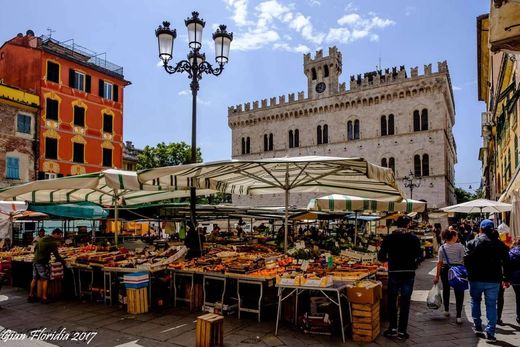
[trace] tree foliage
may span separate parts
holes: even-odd
[[[457,203],[458,204],[473,200],[472,199],[472,194],[468,191],[464,190],[463,188],[457,187],[455,188],[455,192]]]
[[[191,159],[191,146],[190,146],[184,142],[174,143],[167,143],[161,142],[154,147],[150,146],[146,146],[143,150],[143,152],[138,155],[137,169],[145,169],[158,167],[171,166],[190,163]],[[200,148],[197,148],[197,162],[202,162],[202,158]]]
[[[474,193],[467,191],[462,188],[456,186],[455,191],[457,202],[457,204],[463,203],[469,201],[482,198],[484,197],[484,193],[482,188],[478,188]]]

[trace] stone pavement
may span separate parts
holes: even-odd
[[[4,327],[20,333],[42,326],[51,331],[66,328],[68,332],[75,331],[93,331],[97,333],[88,346],[122,346],[126,347],[149,346],[195,346],[195,321],[197,314],[193,314],[182,308],[169,309],[160,313],[154,312],[142,315],[130,315],[119,308],[93,303],[81,303],[77,301],[56,302],[46,305],[37,303],[31,304],[26,302],[26,292],[20,289],[3,287],[0,300],[3,308],[0,312],[0,332]],[[486,341],[475,337],[471,329],[469,299],[465,300],[464,325],[456,326],[454,317],[445,318],[440,311],[429,310],[425,303],[426,296],[432,285],[433,271],[435,264],[432,260],[426,260],[418,270],[412,304],[409,329],[410,339],[404,342],[387,339],[381,336],[373,343],[364,345],[369,346],[476,346],[488,345]],[[226,346],[342,346],[341,340],[337,337],[307,335],[288,325],[282,323],[278,336],[274,336],[274,318],[258,324],[254,318],[246,318],[239,320],[234,317],[226,317],[224,325],[225,334],[224,341]],[[520,326],[515,322],[514,305],[514,292],[509,288],[505,294],[504,326],[498,327],[497,334],[498,341],[490,345],[505,346],[520,346]],[[86,345],[86,342],[58,341],[39,342],[26,340],[5,342],[1,340],[5,335],[0,335],[0,345],[13,346],[75,346]],[[348,339],[346,345],[357,345]],[[382,331],[387,325],[382,323]]]

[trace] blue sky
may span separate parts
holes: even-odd
[[[205,161],[230,158],[231,132],[227,125],[227,106],[307,89],[301,53],[336,45],[343,53],[343,72],[339,82],[348,81],[350,75],[374,70],[380,59],[383,68],[404,65],[408,68],[432,63],[435,70],[437,61],[448,60],[454,90],[456,109],[456,125],[454,131],[458,149],[458,163],[456,167],[456,184],[467,189],[470,184],[475,188],[479,184],[481,168],[477,153],[481,145],[480,130],[480,116],[485,104],[477,101],[476,32],[476,17],[489,11],[489,0],[373,0],[355,1],[325,0],[260,0],[124,1],[120,0],[58,1],[25,0],[3,2],[0,14],[0,41],[5,41],[28,29],[34,30],[36,35],[47,34],[47,28],[54,30],[53,37],[58,40],[74,39],[76,43],[98,52],[106,52],[108,60],[123,66],[125,77],[133,83],[125,90],[124,137],[140,147],[164,141],[184,141],[190,144],[191,126],[191,100],[187,75],[168,75],[158,66],[157,45],[153,30],[164,20],[169,20],[178,33],[174,49],[174,61],[183,59],[187,53],[187,35],[183,20],[197,9],[206,23],[203,48],[209,61],[215,61],[211,33],[217,24],[225,24],[236,35],[231,47],[230,61],[221,77],[205,76],[201,82],[198,112],[198,141]]]

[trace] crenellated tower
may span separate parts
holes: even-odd
[[[329,47],[329,52],[328,56],[323,57],[323,50],[317,50],[314,59],[311,57],[310,53],[304,55],[304,72],[308,79],[308,97],[312,99],[331,96],[339,93],[339,76],[342,71],[342,56],[340,51],[335,47]]]

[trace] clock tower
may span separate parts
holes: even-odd
[[[312,59],[310,53],[304,55],[304,71],[308,79],[308,96],[310,99],[314,99],[336,95],[339,91],[339,76],[342,71],[342,56],[335,46],[329,48],[329,54],[325,58],[323,55],[323,50],[318,50],[315,55],[314,59]]]

